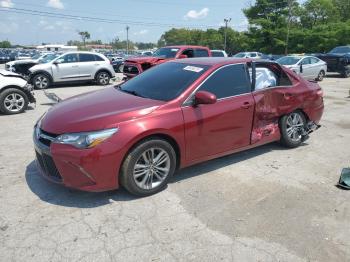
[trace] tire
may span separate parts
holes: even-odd
[[[119,66],[118,69],[119,73],[123,73],[124,65],[123,64]]]
[[[317,78],[315,79],[318,81],[323,81],[325,75],[325,71],[323,70],[322,69],[319,73]]]
[[[167,141],[157,138],[151,138],[143,141],[134,147],[129,153],[125,159],[121,168],[120,181],[123,187],[133,195],[144,197],[154,194],[164,189],[175,171],[176,167],[176,154],[172,146]],[[151,159],[158,161],[159,164],[149,163]],[[151,156],[153,151],[153,157]]]
[[[280,119],[281,141],[279,142],[285,146],[290,148],[294,148],[299,146],[303,141],[302,136],[302,128],[306,128],[306,119],[303,113],[299,111],[296,111],[284,116]]]
[[[96,77],[96,81],[98,84],[99,85],[108,85],[110,81],[110,76],[108,72],[106,71],[102,71],[98,73]]]
[[[28,98],[26,94],[22,91],[18,89],[14,88],[9,88],[0,93],[0,111],[5,114],[11,115],[12,114],[16,114],[24,112],[27,108],[29,101],[28,103]]]
[[[345,69],[343,73],[342,72],[342,77],[345,78],[349,78],[350,76],[350,69]]]
[[[51,83],[50,80],[50,78],[45,74],[39,73],[33,77],[33,81],[32,82],[35,89],[45,89],[49,87]]]

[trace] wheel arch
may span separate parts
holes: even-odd
[[[53,79],[52,75],[48,72],[43,70],[38,70],[40,71],[36,71],[31,74],[30,79],[28,82],[31,82],[29,83],[33,84],[33,81],[34,77],[38,75],[38,74],[42,74],[46,75],[49,79],[49,80],[52,84],[54,82]]]
[[[95,73],[94,77],[95,81],[97,79],[97,75],[102,72],[104,72],[108,73],[109,77],[112,78],[113,77],[111,72],[107,69],[106,68],[102,68],[100,69]]]

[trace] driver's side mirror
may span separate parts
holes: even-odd
[[[52,63],[56,65],[63,63],[62,62],[62,60],[60,59],[56,60]]]
[[[194,105],[205,104],[213,104],[217,102],[217,99],[215,95],[209,92],[205,91],[200,91],[195,94],[194,103]]]
[[[182,55],[179,55],[179,59],[183,59],[188,58],[188,56],[184,54],[180,54]]]

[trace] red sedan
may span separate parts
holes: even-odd
[[[262,62],[245,59],[240,60],[227,58],[195,58],[172,61],[159,65],[120,85],[70,98],[51,108],[36,124],[34,134],[34,141],[38,167],[43,175],[50,180],[70,187],[88,191],[102,191],[115,189],[122,185],[132,194],[143,196],[155,193],[163,189],[167,184],[175,170],[204,161],[276,141],[288,147],[297,147],[307,138],[309,133],[318,128],[323,111],[323,92],[317,83],[305,80],[289,70],[273,62]]]

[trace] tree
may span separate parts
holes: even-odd
[[[9,41],[5,40],[6,41],[0,41],[0,48],[11,48],[12,45],[11,44]]]
[[[89,32],[85,31],[79,31],[78,33],[80,36],[82,40],[84,47],[86,47],[86,39],[90,39],[91,36]]]

